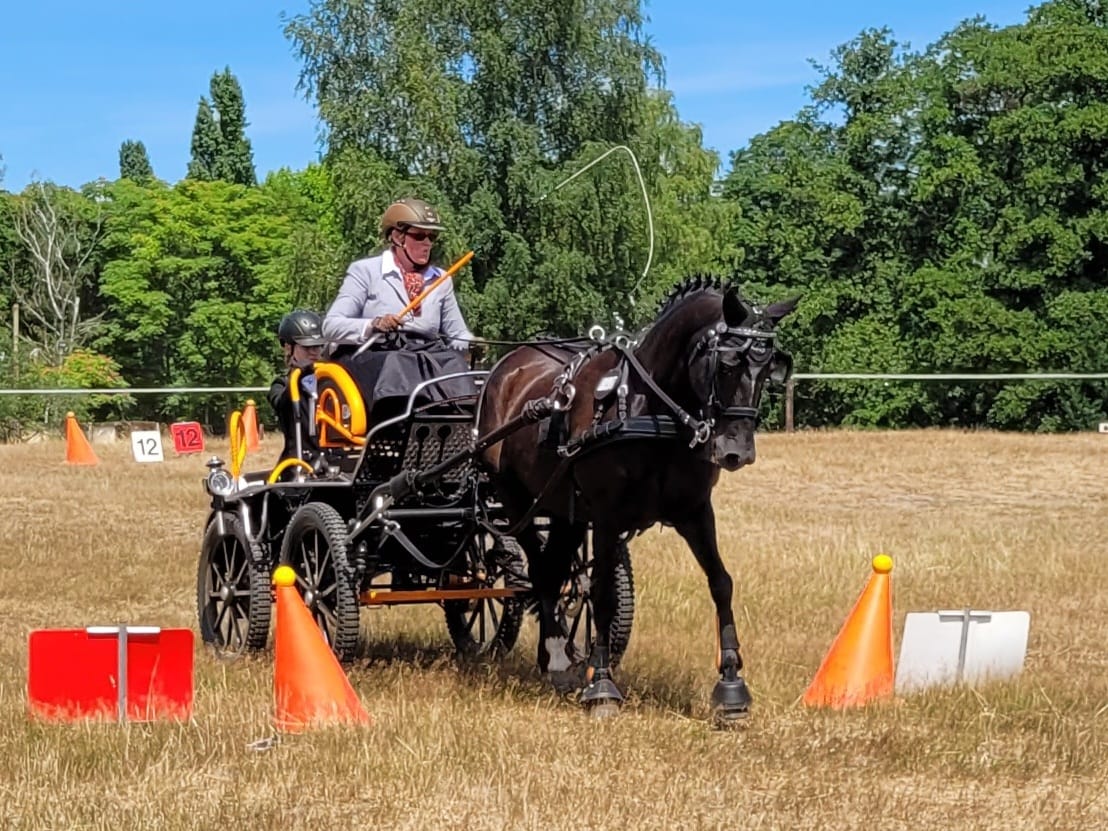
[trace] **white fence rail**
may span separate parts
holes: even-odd
[[[1079,373],[1075,372],[1031,373],[946,373],[928,374],[906,373],[795,373],[786,385],[785,402],[785,431],[792,431],[794,427],[794,402],[795,386],[798,381],[840,381],[845,380],[935,382],[964,381],[976,382],[995,381],[1083,381],[1108,380],[1108,372]],[[137,388],[79,388],[57,389],[0,389],[0,395],[146,395],[237,393],[249,394],[266,392],[268,387],[228,387],[159,387]]]
[[[190,393],[210,394],[219,393],[242,393],[265,392],[270,387],[161,387],[159,388],[64,388],[22,389],[0,389],[0,395],[118,395],[141,394],[162,394],[166,395]]]
[[[1092,373],[1057,372],[1053,373],[918,374],[910,373],[794,373],[791,382],[813,380],[887,380],[910,381],[1004,381],[1041,380],[1108,380],[1108,372]],[[72,388],[0,389],[0,395],[68,395],[203,394],[228,393],[258,393],[268,391],[268,386],[224,386],[220,387],[157,387],[135,388]]]

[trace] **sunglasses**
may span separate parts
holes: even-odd
[[[406,236],[416,241],[420,241],[429,240],[433,242],[437,239],[438,233],[419,230],[406,230],[405,232]]]

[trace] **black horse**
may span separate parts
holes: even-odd
[[[700,277],[684,281],[664,300],[654,322],[637,341],[616,339],[612,346],[581,351],[540,344],[518,347],[494,366],[482,392],[478,433],[485,436],[542,399],[555,407],[552,418],[516,431],[484,452],[482,457],[527,556],[540,619],[538,662],[543,674],[568,670],[567,640],[555,617],[558,594],[574,553],[591,525],[594,563],[592,593],[597,635],[586,669],[582,702],[598,716],[616,712],[623,698],[612,678],[609,631],[616,605],[615,578],[618,546],[630,536],[660,522],[671,526],[685,539],[705,573],[716,609],[720,678],[713,693],[713,718],[720,723],[746,716],[751,698],[741,674],[742,662],[732,607],[732,580],[720,558],[711,493],[722,468],[733,471],[756,461],[754,436],[761,393],[767,380],[785,381],[792,361],[774,346],[776,324],[796,306],[796,299],[760,308],[743,300],[735,287]],[[534,515],[550,517],[548,537],[543,541],[528,518]]]

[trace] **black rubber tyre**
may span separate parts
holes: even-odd
[[[218,518],[211,521],[203,537],[197,573],[197,609],[200,634],[204,643],[208,644],[222,657],[231,657],[264,649],[268,638],[272,608],[272,592],[269,570],[256,544],[247,541],[238,516],[224,512],[221,533]]]
[[[291,566],[297,573],[297,588],[336,656],[341,662],[348,663],[355,659],[359,635],[359,603],[347,557],[346,523],[334,508],[324,503],[308,502],[295,512],[286,530],[281,550],[281,561]]]
[[[443,606],[448,630],[458,652],[463,657],[497,659],[505,655],[514,647],[520,631],[525,612],[523,600],[518,598],[493,599],[445,602]],[[528,588],[526,560],[522,549],[512,537],[501,537],[490,547],[486,549],[487,537],[480,535],[474,538],[468,554],[471,573],[484,588]]]
[[[595,637],[593,607],[590,594],[593,561],[582,548],[575,553],[571,566],[571,575],[563,586],[556,613],[557,618],[569,642],[570,657],[575,663],[587,660]],[[613,669],[618,666],[630,642],[634,616],[634,585],[630,553],[626,542],[620,541],[617,553],[615,577],[616,607],[609,633],[610,664]]]

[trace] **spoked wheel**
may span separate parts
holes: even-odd
[[[524,601],[519,597],[481,598],[465,601],[449,601],[443,604],[448,630],[459,654],[465,657],[500,658],[512,649],[518,637],[524,615]],[[494,542],[485,535],[476,535],[467,552],[469,571],[475,585],[480,588],[525,588],[529,587],[526,562],[522,549],[513,538],[504,535]]]
[[[556,610],[556,616],[569,642],[567,652],[574,663],[584,662],[588,657],[595,638],[593,606],[591,598],[593,563],[586,542],[574,553],[570,576],[563,584]],[[634,616],[634,587],[630,553],[626,542],[622,541],[618,545],[615,572],[616,606],[609,632],[610,664],[613,669],[617,667],[629,644]]]
[[[281,550],[281,560],[297,572],[297,588],[336,656],[342,662],[351,662],[355,659],[359,632],[359,610],[358,599],[347,557],[346,524],[334,508],[324,503],[310,502],[298,508],[287,528]]]
[[[203,641],[213,647],[220,656],[231,657],[265,648],[270,625],[272,595],[268,568],[256,544],[247,540],[237,515],[223,512],[221,524],[218,517],[208,525],[203,538],[197,574],[197,604],[200,633]]]

